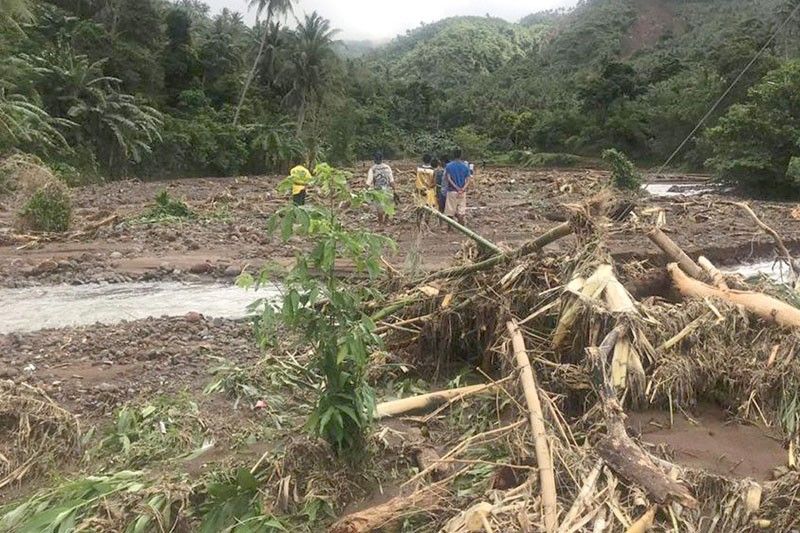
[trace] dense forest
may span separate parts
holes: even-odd
[[[18,151],[35,154],[71,181],[128,176],[225,175],[281,170],[295,160],[355,161],[379,149],[394,157],[441,151],[460,144],[471,157],[523,162],[550,160],[530,155],[561,154],[554,162],[577,156],[597,157],[605,148],[617,148],[643,165],[663,164],[764,45],[768,46],[672,162],[672,166],[708,170],[758,186],[791,187],[800,182],[800,61],[800,14],[781,26],[797,5],[797,0],[585,0],[572,10],[533,14],[514,24],[490,17],[459,17],[421,26],[372,51],[363,43],[344,44],[324,14],[294,15],[293,0],[254,0],[251,8],[258,16],[254,27],[246,26],[241,14],[224,10],[216,15],[198,0],[54,0],[50,1],[0,0],[0,154]]]

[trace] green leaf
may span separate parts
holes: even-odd
[[[258,483],[254,475],[250,473],[250,471],[245,468],[238,468],[237,471],[237,482],[240,487],[245,490],[249,492],[254,492],[258,490]]]

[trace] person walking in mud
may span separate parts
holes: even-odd
[[[374,156],[374,163],[367,173],[366,186],[382,193],[385,197],[383,202],[378,202],[375,206],[378,224],[383,227],[386,224],[388,217],[386,209],[387,204],[391,205],[394,201],[394,185],[395,181],[391,167],[383,162],[383,153],[377,152]]]
[[[466,219],[467,199],[467,191],[472,173],[470,166],[462,159],[462,149],[456,148],[453,154],[453,159],[445,168],[445,181],[447,188],[445,207],[445,215],[449,217],[454,217],[459,223],[464,224]]]

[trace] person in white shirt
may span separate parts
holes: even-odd
[[[395,181],[391,167],[383,162],[383,154],[379,152],[374,155],[374,163],[368,172],[367,176],[366,185],[369,187],[382,192],[386,195],[386,202],[393,202],[394,185]],[[379,203],[375,206],[379,225],[385,225],[388,219],[386,211],[383,205]]]

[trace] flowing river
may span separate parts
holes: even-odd
[[[190,312],[198,312],[208,317],[237,319],[247,316],[247,307],[258,298],[276,299],[280,297],[277,287],[263,287],[257,291],[243,289],[232,285],[210,284],[187,284],[175,282],[139,282],[133,283],[41,286],[26,288],[0,289],[0,333],[32,331],[48,328],[72,327],[97,323],[112,324],[127,320],[166,316],[182,316]]]

